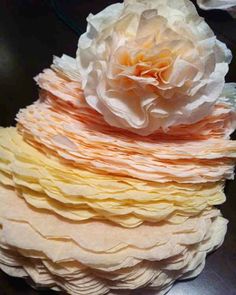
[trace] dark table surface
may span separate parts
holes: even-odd
[[[60,56],[64,53],[75,56],[79,31],[84,31],[86,26],[86,16],[91,12],[96,13],[108,5],[118,1],[100,0],[85,1],[81,0],[60,0],[54,1],[44,0],[0,0],[0,125],[5,126],[13,125],[15,115],[18,109],[30,104],[37,99],[37,89],[33,77],[51,64],[53,54]],[[236,181],[227,182],[226,188],[227,202],[221,206],[222,213],[229,221],[227,236],[222,247],[208,257],[206,266],[202,274],[196,279],[175,284],[169,295],[236,295]],[[235,56],[231,64],[229,73],[226,81],[236,81],[236,20],[232,19],[227,13],[219,11],[206,12],[200,11],[219,38],[227,44]],[[0,272],[0,295],[34,295],[38,294],[51,295],[56,294],[53,292],[32,290],[23,280],[11,278]]]

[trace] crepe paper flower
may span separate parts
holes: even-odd
[[[226,232],[227,222],[220,214],[218,210],[212,209],[198,216],[189,219],[179,225],[170,225],[166,223],[153,225],[144,224],[134,229],[127,229],[97,221],[86,223],[72,223],[59,218],[48,212],[33,209],[29,206],[10,189],[0,187],[0,269],[11,275],[20,277],[31,278],[36,286],[65,291],[69,294],[88,294],[95,295],[128,294],[137,289],[145,287],[148,293],[149,289],[162,294],[166,293],[175,280],[194,277],[202,271],[205,263],[206,254],[214,250],[222,244]]]
[[[231,53],[223,43],[216,39],[215,35],[203,19],[199,17],[193,4],[189,1],[181,0],[177,1],[157,0],[127,0],[123,3],[113,4],[96,15],[90,14],[87,19],[88,25],[86,33],[81,36],[79,40],[77,55],[78,68],[81,76],[82,87],[86,101],[94,109],[101,113],[110,125],[129,130],[142,135],[148,135],[160,129],[166,131],[172,126],[183,124],[193,124],[211,113],[213,106],[220,97],[224,84],[224,78],[228,70],[228,64],[231,60]]]
[[[203,270],[207,254],[218,248],[223,242],[228,222],[214,206],[225,202],[224,186],[225,180],[234,178],[234,166],[236,159],[236,142],[229,139],[236,126],[236,87],[234,83],[225,84],[224,79],[232,53],[219,41],[203,19],[199,17],[193,4],[187,0],[125,0],[125,2],[112,5],[96,15],[89,15],[87,32],[80,37],[76,59],[66,56],[54,57],[53,65],[35,78],[40,88],[39,99],[33,104],[18,112],[16,128],[0,128],[0,269],[9,275],[24,278],[34,287],[45,288],[74,295],[130,295],[137,290],[163,295],[170,289],[175,281],[195,277]]]
[[[197,0],[197,3],[201,9],[207,10],[218,9],[225,10],[230,13],[233,17],[236,17],[236,1],[234,0]]]

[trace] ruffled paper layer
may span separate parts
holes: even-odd
[[[123,289],[127,291],[145,287],[159,291],[159,294],[164,294],[176,279],[182,279],[192,277],[198,274],[203,268],[206,254],[219,246],[223,242],[227,221],[221,217],[218,210],[209,210],[200,215],[191,218],[178,225],[172,225],[165,223],[160,223],[155,225],[145,224],[133,229],[122,228],[111,224],[95,221],[80,223],[74,223],[60,218],[50,213],[31,208],[23,199],[19,198],[13,190],[1,186],[0,191],[1,206],[0,211],[0,222],[1,226],[0,237],[0,267],[9,274],[21,277],[30,277],[36,285],[66,290],[70,294],[118,294]]]
[[[206,254],[221,245],[225,235],[227,221],[211,206],[223,203],[226,197],[223,192],[224,180],[233,178],[236,153],[236,143],[229,140],[229,136],[236,127],[235,111],[230,98],[235,93],[234,86],[225,89],[231,94],[222,96],[208,116],[195,124],[173,126],[164,132],[159,130],[153,135],[143,137],[108,125],[100,114],[90,108],[84,99],[74,59],[64,57],[60,59],[56,58],[51,70],[47,70],[36,78],[42,89],[39,101],[20,112],[17,117],[18,123],[17,128],[0,129],[0,268],[10,275],[26,278],[35,287],[45,287],[75,295],[108,295],[130,294],[137,289],[154,290],[159,295],[166,293],[175,280],[193,277],[199,274],[204,266]]]
[[[106,131],[92,129],[80,119],[76,119],[69,115],[64,113],[60,113],[58,109],[53,109],[46,103],[37,102],[18,114],[19,129],[27,141],[44,152],[54,154],[73,165],[94,171],[116,175],[130,176],[136,178],[160,182],[176,181],[181,183],[214,182],[225,178],[232,179],[234,174],[234,166],[236,155],[236,143],[223,138],[215,139],[193,141],[187,140],[165,140],[153,141],[146,138],[146,140],[136,140],[129,136],[106,133]]]
[[[75,76],[80,74],[76,70],[76,62],[73,58],[63,55],[62,58],[55,57],[52,65],[52,69],[47,69],[35,78],[40,88],[44,90],[41,94],[41,96],[49,101],[51,105],[66,113],[69,113],[77,118],[81,118],[92,129],[103,131],[113,134],[130,136],[135,140],[144,141],[148,140],[155,141],[162,139],[194,139],[205,139],[222,137],[226,138],[233,132],[236,127],[236,119],[235,112],[229,104],[223,103],[225,94],[225,90],[222,94],[222,96],[214,106],[212,113],[203,119],[193,124],[183,125],[183,124],[170,127],[164,132],[160,129],[153,134],[145,137],[136,135],[125,130],[108,125],[100,114],[89,107],[84,98],[84,95],[81,86],[80,78]],[[232,83],[229,83],[225,85],[226,89]],[[235,105],[235,101],[231,102]]]
[[[0,129],[0,181],[3,185],[7,185],[15,188],[22,197],[30,204],[35,207],[40,208],[49,209],[66,218],[79,221],[90,219],[106,219],[127,227],[133,227],[139,225],[144,221],[157,222],[166,219],[172,223],[180,223],[189,216],[196,215],[213,205],[218,205],[224,202],[225,198],[223,190],[224,186],[222,182],[201,184],[179,184],[174,182],[165,184],[157,183],[118,176],[114,176],[107,174],[97,174],[90,172],[61,163],[58,159],[53,157],[49,158],[45,155],[24,142],[22,136],[18,134],[15,128],[8,128],[6,129]]]
[[[69,58],[70,64],[65,57],[61,59],[56,58],[53,66],[54,70],[49,69],[38,76],[37,81],[42,89],[41,100],[21,111],[17,117],[19,129],[26,141],[48,154],[54,154],[70,164],[95,172],[132,177],[144,180],[159,182],[170,182],[189,183],[212,182],[233,178],[236,153],[236,143],[227,139],[235,128],[236,124],[236,116],[232,105],[224,99],[216,105],[212,114],[206,117],[201,121],[190,126],[181,125],[169,129],[167,133],[159,132],[147,137],[138,136],[127,131],[117,129],[109,126],[97,112],[89,108],[84,99],[80,83],[75,77],[76,72],[72,71],[74,60]]]
[[[231,61],[232,56],[226,45],[217,40],[214,34],[203,18],[199,17],[196,9],[191,1],[181,0],[176,1],[162,0],[125,0],[124,3],[118,3],[109,6],[97,14],[90,14],[87,19],[88,25],[85,33],[80,36],[78,44],[77,56],[77,68],[81,75],[82,86],[86,100],[90,106],[102,114],[110,125],[124,128],[139,134],[146,135],[150,134],[161,128],[165,130],[171,126],[195,123],[211,113],[212,107],[219,98],[225,83],[224,77],[228,71],[228,65]]]

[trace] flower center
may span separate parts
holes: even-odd
[[[138,77],[149,78],[153,78],[158,81],[166,84],[171,71],[171,66],[172,68],[174,58],[173,57],[173,53],[168,49],[157,50],[157,51],[149,49],[144,49],[137,51],[133,54],[126,50],[119,53],[118,61],[120,65],[124,66],[129,68],[130,75],[131,74]]]

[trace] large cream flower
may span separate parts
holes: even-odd
[[[199,120],[210,113],[213,105],[219,97],[224,86],[224,78],[228,70],[228,64],[231,59],[231,54],[225,45],[216,39],[215,35],[203,19],[199,17],[194,6],[190,1],[184,0],[173,1],[169,0],[127,0],[123,3],[113,4],[96,15],[89,15],[87,32],[81,36],[78,47],[77,59],[82,80],[82,85],[87,103],[103,115],[106,121],[111,125],[130,130],[143,135],[148,135],[161,128],[166,131],[170,125],[190,124]]]

